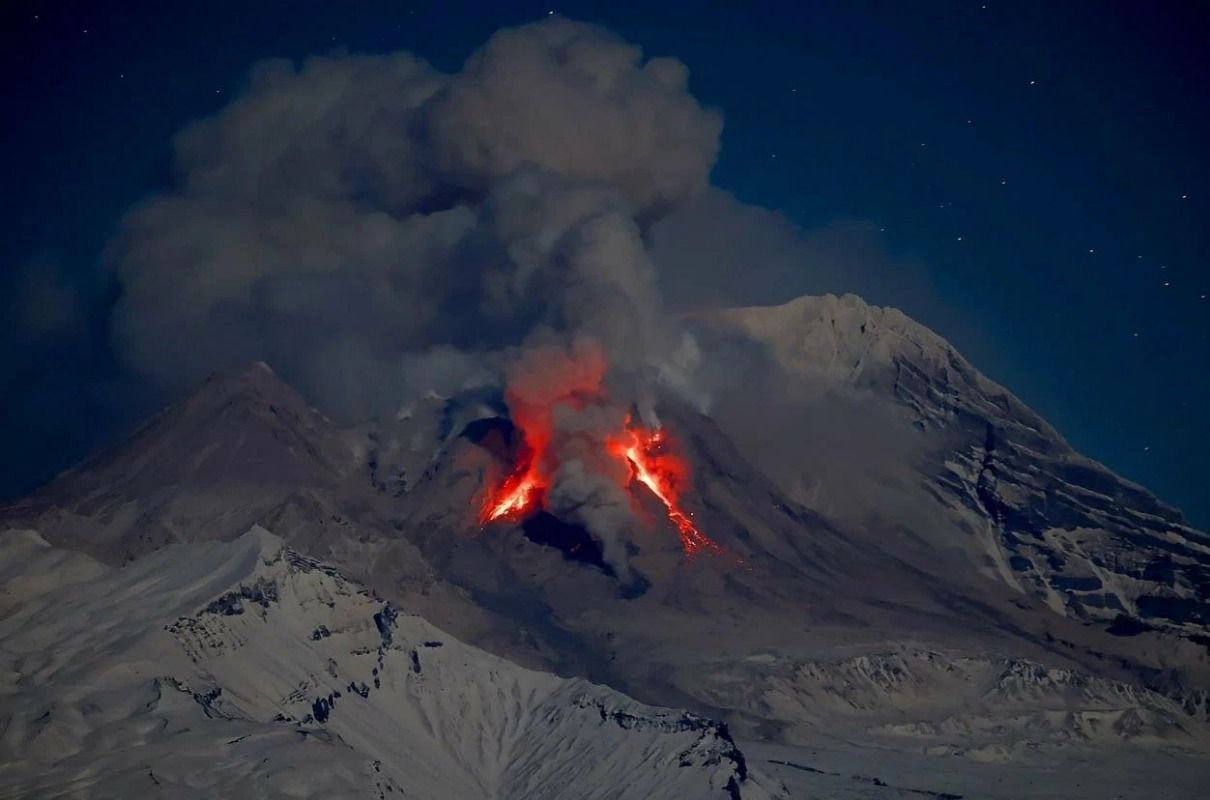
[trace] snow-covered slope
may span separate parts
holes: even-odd
[[[787,394],[801,399],[796,415],[814,410],[831,425],[830,449],[779,424],[776,410],[764,415],[765,426],[780,432],[771,446],[740,436],[741,449],[798,498],[866,528],[895,529],[933,547],[932,555],[962,549],[970,566],[1077,619],[1095,621],[1124,636],[1154,627],[1210,643],[1210,536],[1185,524],[1180,513],[1139,487],[1074,451],[1052,427],[1005,389],[982,375],[943,339],[895,309],[870,306],[856,296],[801,297],[782,306],[729,309],[698,318],[706,336],[737,336],[757,344]],[[790,447],[798,458],[777,458]],[[860,442],[869,439],[875,444],[863,452]]]
[[[331,568],[297,555],[264,529],[254,528],[234,542],[173,545],[118,569],[106,567],[84,555],[55,549],[33,531],[9,531],[0,538],[0,731],[0,797],[245,797],[253,785],[260,797],[554,798],[684,797],[761,798],[772,796],[749,771],[724,726],[690,713],[642,705],[603,686],[524,669],[462,643],[345,580]]]
[[[921,780],[939,765],[996,758],[1023,768],[1043,751],[1053,758],[1038,774],[1128,751],[1141,760],[1167,758],[1165,770],[1191,776],[1203,770],[1210,659],[1204,627],[1207,557],[1203,536],[1148,494],[1077,454],[1042,420],[972,367],[937,336],[894,311],[849,298],[804,298],[785,307],[736,310],[697,320],[707,368],[724,376],[707,416],[675,397],[661,398],[658,413],[693,469],[684,504],[725,553],[687,560],[652,497],[634,489],[635,527],[619,533],[628,551],[630,582],[556,545],[558,520],[480,528],[475,513],[495,454],[472,431],[511,429],[501,398],[480,393],[419,399],[392,418],[341,431],[262,365],[217,376],[114,449],[0,511],[0,527],[37,529],[48,541],[116,567],[174,542],[216,553],[256,523],[279,534],[293,551],[328,563],[385,599],[360,610],[357,645],[327,653],[337,621],[315,618],[302,627],[307,650],[265,668],[291,678],[271,695],[285,698],[307,680],[291,664],[319,676],[283,709],[256,711],[256,725],[280,713],[301,721],[323,696],[336,704],[305,741],[348,721],[341,712],[369,701],[347,687],[372,687],[378,646],[372,620],[386,601],[419,614],[460,639],[523,665],[606,684],[646,703],[682,707],[729,724],[735,735],[768,743],[828,744],[839,761],[874,752],[921,759],[900,785],[954,790],[961,785]],[[229,640],[262,641],[244,628],[263,612],[254,595],[245,615],[199,614],[217,595],[195,598],[173,642],[226,641],[216,663],[238,657]],[[405,672],[448,651],[412,645],[394,656]],[[1028,696],[995,688],[1020,672],[1031,682]],[[813,762],[821,769],[868,777],[878,772]],[[325,679],[327,657],[345,670]],[[236,590],[247,575],[228,582],[217,594]],[[205,681],[224,673],[206,661]],[[30,640],[31,654],[55,644]],[[0,609],[20,601],[0,594]]]
[[[784,738],[810,740],[821,729],[929,749],[933,753],[1009,761],[1028,753],[1076,747],[1129,745],[1157,749],[1165,745],[1210,752],[1210,735],[1203,707],[1186,707],[1158,693],[1137,686],[1022,659],[964,655],[907,647],[896,648],[836,659],[785,659],[765,653],[731,664],[704,680],[706,697],[715,690],[729,697],[739,690],[750,694],[749,707],[771,719],[795,719]]]

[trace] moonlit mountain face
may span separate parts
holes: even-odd
[[[422,797],[454,784],[487,797],[528,796],[542,780],[614,786],[644,763],[653,796],[855,795],[893,797],[908,789],[967,796],[1069,796],[1075,785],[1144,787],[1160,771],[1196,782],[1210,748],[1204,582],[1207,538],[1142,490],[1073,452],[1045,423],[930,332],[893,310],[869,307],[856,298],[804,297],[784,307],[722,311],[693,321],[708,347],[760,349],[746,376],[721,385],[708,415],[668,396],[658,404],[659,418],[692,470],[683,504],[719,549],[687,556],[655,493],[634,479],[624,483],[638,516],[620,538],[626,561],[611,560],[591,530],[543,511],[483,524],[479,509],[519,446],[505,405],[482,394],[426,398],[377,423],[344,430],[317,413],[263,363],[212,377],[190,397],[153,418],[129,440],[3,511],[9,533],[3,646],[22,705],[10,717],[7,751],[24,766],[9,779],[18,792],[65,784],[76,765],[104,762],[108,726],[168,718],[161,734],[140,734],[140,748],[187,748],[156,775],[166,785],[192,786],[213,748],[247,735],[249,752],[223,751],[235,774],[277,786],[281,776],[254,764],[265,756],[293,765],[306,741],[331,751],[351,792],[390,785]],[[506,692],[511,704],[475,707],[524,743],[468,755],[468,731],[449,731],[467,708],[429,703],[430,675],[457,691]],[[846,425],[862,419],[879,448],[833,453],[826,425],[802,425],[799,414]],[[98,692],[127,711],[90,721],[83,676],[96,674]],[[99,796],[149,777],[133,762],[89,785]],[[738,417],[755,406],[780,436],[762,440]],[[634,701],[593,686],[604,683],[653,706],[690,709],[618,711]],[[87,652],[35,666],[28,653]],[[132,627],[104,634],[89,613]],[[423,770],[391,758],[426,751]],[[505,677],[549,688],[495,688]],[[214,729],[203,742],[190,714]],[[565,688],[550,673],[586,679]],[[462,674],[462,657],[482,672]]]
[[[523,669],[464,644],[343,579],[336,571],[298,555],[259,527],[230,542],[171,546],[124,568],[107,568],[85,556],[56,549],[34,533],[9,532],[0,544],[7,563],[22,567],[5,575],[4,669],[24,686],[8,709],[3,786],[9,796],[55,796],[67,790],[91,796],[239,796],[256,784],[259,796],[470,798],[563,797],[569,786],[584,786],[583,796],[604,798],[632,796],[769,797],[749,771],[724,726],[685,712],[645,707],[607,688]],[[18,654],[54,653],[46,660]]]
[[[1144,488],[1080,453],[1054,427],[922,323],[852,294],[801,294],[836,269],[850,287],[889,240],[862,222],[831,244],[715,183],[725,111],[691,91],[687,65],[551,11],[535,22],[496,30],[457,65],[396,48],[257,62],[243,86],[177,131],[157,186],[115,220],[88,299],[49,268],[22,284],[17,342],[29,342],[0,430],[15,430],[36,405],[42,427],[143,421],[32,491],[0,503],[0,798],[352,797],[384,800],[934,798],[1201,797],[1210,767],[1210,537]],[[55,375],[82,396],[56,406],[40,377],[63,349],[88,364],[86,376]],[[1088,403],[1120,399],[1126,384],[1089,389]],[[120,405],[109,420],[63,409]]]

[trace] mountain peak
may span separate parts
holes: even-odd
[[[916,521],[893,520],[894,526],[910,525],[940,553],[957,545],[979,569],[1021,592],[1032,594],[1060,613],[1109,625],[1121,612],[1146,617],[1150,626],[1165,626],[1184,635],[1204,636],[1206,620],[1198,605],[1210,578],[1204,565],[1205,535],[1186,526],[1180,512],[1075,450],[1048,423],[1003,387],[986,378],[944,339],[897,310],[869,305],[854,295],[803,296],[782,305],[721,310],[695,318],[706,336],[757,344],[767,357],[762,369],[776,376],[771,384],[794,399],[778,430],[827,429],[827,434],[786,435],[744,450],[793,496],[863,528],[884,524],[883,509],[910,507]],[[776,408],[762,408],[762,424],[769,425]],[[901,555],[909,560],[922,548],[912,543]]]
[[[211,373],[196,390],[179,403],[169,408],[168,412],[178,407],[195,407],[209,403],[220,403],[238,399],[250,401],[257,399],[267,402],[291,407],[301,412],[308,408],[308,404],[296,390],[280,378],[270,365],[263,361],[256,361],[226,368]]]
[[[1071,452],[1068,444],[1054,428],[1007,389],[982,374],[943,337],[894,308],[871,305],[856,295],[805,295],[778,306],[754,306],[719,310],[694,319],[713,334],[738,335],[764,345],[779,368],[795,378],[838,387],[854,387],[894,398],[915,411],[918,424],[938,425],[956,416],[973,415],[1015,429],[1019,435],[1051,451]]]
[[[354,456],[341,431],[261,361],[212,374],[195,392],[162,410],[119,445],[62,474],[33,495],[3,510],[2,516],[9,524],[36,527],[55,544],[74,544],[106,560],[124,560],[147,549],[147,543],[231,537],[246,531],[264,509],[280,505],[284,499],[318,487],[335,485],[354,464]]]

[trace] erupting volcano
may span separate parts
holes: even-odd
[[[700,531],[679,501],[689,485],[689,465],[674,450],[664,429],[646,427],[631,414],[624,414],[608,403],[602,384],[605,371],[605,360],[597,348],[582,348],[572,354],[543,352],[539,368],[531,361],[516,372],[506,394],[512,420],[525,439],[512,470],[489,494],[479,514],[481,525],[500,520],[519,521],[546,507],[548,491],[560,464],[560,454],[554,446],[556,419],[581,413],[617,420],[605,429],[595,431],[579,426],[563,435],[600,454],[606,464],[616,465],[606,470],[629,488],[636,481],[646,487],[665,507],[667,517],[678,532],[684,552],[690,556],[705,550],[721,554],[722,548]]]

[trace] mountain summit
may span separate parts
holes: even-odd
[[[116,446],[0,512],[0,527],[37,531],[48,542],[112,566],[142,562],[166,547],[236,542],[254,525],[270,530],[303,558],[317,559],[459,639],[522,665],[606,684],[649,704],[684,708],[725,721],[750,756],[787,783],[870,778],[862,753],[901,753],[899,785],[970,791],[989,761],[1013,765],[1005,798],[1059,765],[1084,781],[1109,780],[1078,766],[1088,748],[1150,747],[1141,765],[1123,755],[1141,786],[1154,769],[1185,772],[1208,752],[1210,540],[1150,494],[1078,454],[1034,412],[975,369],[941,338],[896,311],[832,296],[700,315],[690,321],[706,354],[698,406],[670,393],[657,401],[660,424],[689,470],[679,498],[685,514],[715,546],[687,556],[659,495],[634,476],[624,486],[634,514],[609,552],[588,525],[545,511],[485,522],[481,509],[494,479],[513,467],[521,438],[504,399],[485,390],[419,398],[389,418],[342,430],[261,364],[218,375]],[[936,756],[957,760],[944,785],[927,782]],[[828,752],[831,765],[803,756]]]
[[[1008,391],[983,376],[939,336],[894,309],[871,307],[855,295],[800,298],[777,308],[728,309],[705,321],[713,332],[760,344],[790,396],[805,398],[799,416],[815,402],[825,416],[839,407],[865,417],[892,450],[898,446],[911,467],[886,462],[886,449],[846,454],[857,463],[843,472],[845,485],[829,479],[828,456],[814,453],[809,441],[795,443],[803,458],[791,464],[774,464],[755,446],[745,451],[799,501],[818,497],[833,515],[869,526],[885,520],[885,508],[911,509],[890,525],[903,528],[938,551],[961,547],[972,568],[1042,601],[1058,613],[1078,619],[1118,625],[1120,629],[1153,626],[1210,644],[1210,537],[1186,525],[1181,514],[1143,489],[1074,451],[1055,430]],[[783,425],[780,436],[793,440],[796,433]]]

